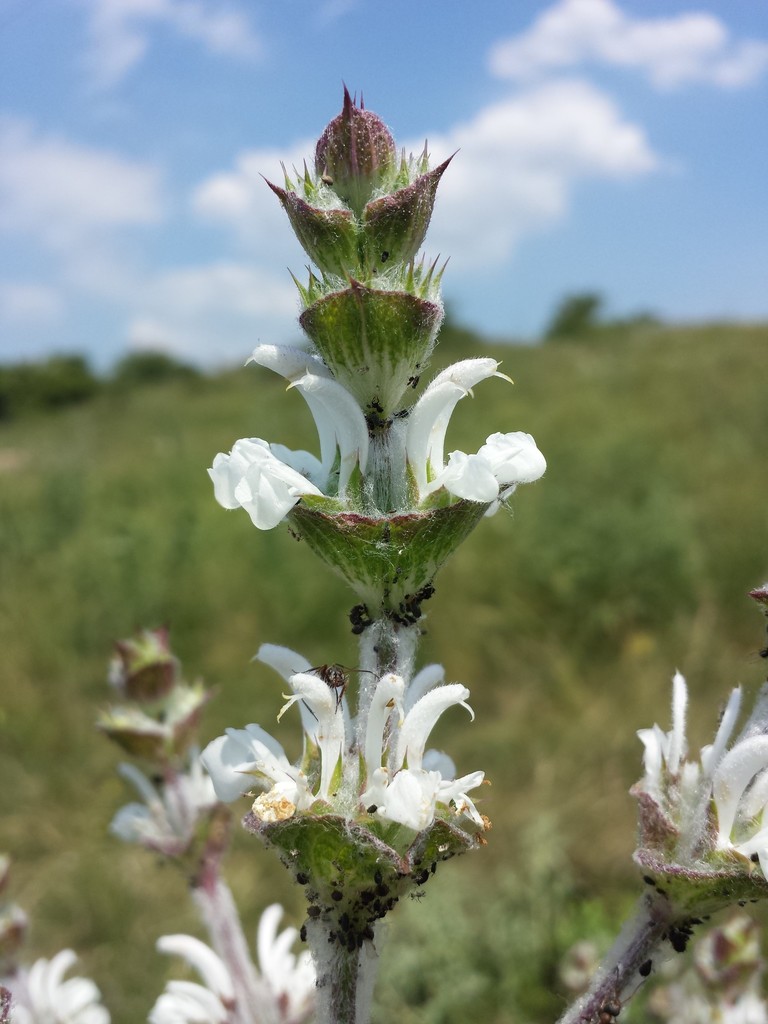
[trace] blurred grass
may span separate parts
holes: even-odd
[[[762,622],[744,594],[768,575],[768,408],[764,386],[768,327],[714,325],[700,328],[649,328],[620,339],[497,349],[448,331],[438,362],[479,354],[497,355],[517,386],[490,380],[457,409],[447,445],[473,451],[495,430],[530,430],[550,461],[546,478],[516,494],[512,511],[485,521],[438,577],[437,593],[428,606],[421,661],[441,660],[450,679],[469,684],[477,717],[471,726],[458,713],[439,724],[434,743],[452,753],[462,773],[482,766],[493,781],[482,806],[496,825],[483,854],[443,867],[426,899],[393,915],[381,987],[379,1021],[550,1021],[563,1003],[554,980],[556,958],[585,929],[606,939],[633,898],[634,807],[626,791],[640,771],[636,728],[668,720],[669,679],[676,666],[690,679],[692,742],[709,741],[720,701],[737,681],[754,688],[762,679]],[[113,772],[119,756],[93,728],[94,713],[109,699],[103,678],[112,640],[142,625],[168,623],[189,677],[200,675],[220,692],[206,718],[205,736],[255,720],[272,729],[281,698],[277,679],[248,660],[264,640],[297,648],[314,664],[357,661],[346,613],[355,599],[283,530],[259,535],[244,514],[223,512],[213,501],[204,467],[238,437],[260,435],[294,447],[314,447],[314,428],[299,396],[287,395],[277,378],[252,368],[213,378],[190,379],[104,395],[83,406],[4,425],[0,431],[0,650],[2,659],[0,845],[15,858],[14,896],[32,916],[29,957],[73,945],[109,1000],[115,1024],[142,1021],[170,966],[154,954],[154,939],[163,932],[198,929],[184,898],[184,880],[142,851],[121,846],[105,832],[113,812],[130,798]],[[298,923],[302,908],[276,861],[240,835],[228,870],[250,931],[263,904],[279,897]],[[287,720],[277,731],[290,753],[299,747]],[[454,966],[462,959],[474,965],[458,991]],[[546,875],[544,905],[530,896]]]

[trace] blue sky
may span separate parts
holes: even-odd
[[[755,0],[558,0],[371,4],[366,0],[0,0],[0,360],[32,359],[59,351],[84,351],[100,369],[131,348],[162,348],[203,365],[243,362],[257,341],[286,341],[296,334],[297,297],[287,267],[301,274],[305,260],[275,199],[259,175],[281,181],[280,160],[295,164],[312,154],[314,139],[340,107],[342,79],[388,122],[399,144],[420,149],[426,136],[435,162],[459,150],[441,185],[426,253],[450,258],[443,291],[457,318],[491,337],[534,339],[563,293],[598,289],[615,316],[649,309],[675,322],[717,318],[768,319],[768,8]]]

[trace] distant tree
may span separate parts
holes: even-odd
[[[144,350],[129,353],[118,362],[113,371],[113,380],[116,384],[129,387],[172,380],[197,378],[200,374],[196,368],[179,360],[165,352],[157,350]]]
[[[3,367],[0,373],[0,418],[11,418],[23,412],[58,408],[88,400],[100,390],[101,383],[92,371],[85,357],[78,354],[53,356],[41,362],[12,364]]]
[[[599,294],[587,292],[565,296],[558,305],[543,335],[545,340],[559,338],[582,337],[592,332],[600,323],[600,311],[603,304],[603,299]]]

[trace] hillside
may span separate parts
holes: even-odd
[[[636,729],[668,720],[669,681],[676,666],[688,677],[692,698],[690,734],[699,745],[710,740],[721,701],[738,681],[753,691],[764,678],[762,619],[745,594],[768,575],[767,326],[713,325],[699,328],[651,328],[621,338],[496,349],[450,333],[436,363],[472,355],[495,355],[516,386],[489,380],[457,408],[447,446],[473,451],[495,430],[529,430],[550,464],[543,481],[517,491],[511,511],[485,521],[438,578],[437,595],[430,601],[421,661],[442,661],[450,678],[469,685],[477,721],[442,721],[434,739],[455,757],[461,772],[483,767],[494,783],[482,808],[495,821],[488,848],[470,863],[447,865],[441,884],[454,914],[481,915],[483,906],[511,949],[524,950],[532,909],[516,878],[558,879],[572,918],[527,942],[539,951],[511,981],[486,981],[482,1018],[500,1024],[520,1017],[547,1021],[560,1003],[530,993],[550,973],[556,952],[579,932],[585,897],[603,886],[607,910],[592,909],[591,928],[612,927],[633,888],[634,807],[626,792],[641,770]],[[242,513],[227,513],[214,503],[205,468],[238,437],[259,435],[296,448],[315,448],[314,428],[299,395],[285,394],[283,381],[251,366],[233,373],[104,394],[79,407],[10,422],[0,428],[0,649],[2,656],[0,844],[16,861],[14,895],[33,919],[30,949],[37,956],[68,945],[78,950],[114,1008],[114,1024],[138,1022],[160,988],[166,967],[151,949],[159,933],[198,929],[184,902],[184,881],[106,834],[108,821],[131,798],[113,771],[119,756],[92,725],[108,696],[104,675],[112,641],[141,625],[168,624],[189,678],[201,676],[219,691],[207,714],[206,734],[258,720],[271,729],[281,702],[279,684],[250,658],[264,640],[300,649],[314,664],[357,660],[346,614],[353,596],[283,530],[260,535]],[[298,923],[302,910],[277,863],[242,836],[229,873],[250,921],[277,894]],[[382,981],[382,999],[393,1014],[412,980],[395,951]],[[423,943],[407,907],[391,933]],[[440,1020],[466,1020],[459,994]],[[295,733],[287,719],[280,726],[290,754]],[[519,925],[503,924],[514,912],[523,916]]]

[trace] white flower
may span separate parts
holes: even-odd
[[[75,976],[64,981],[64,976],[77,960],[76,954],[67,948],[50,959],[38,959],[29,970],[22,970],[5,984],[12,992],[11,1024],[110,1024],[110,1013],[100,1002],[100,992],[92,980]]]
[[[450,366],[435,377],[413,408],[409,419],[406,440],[407,457],[413,471],[420,498],[427,495],[429,482],[444,469],[444,444],[447,427],[454,409],[460,399],[472,393],[471,388],[481,381],[494,376],[505,376],[499,373],[497,361],[489,358],[463,360]]]
[[[304,397],[315,421],[320,443],[319,471],[312,478],[325,493],[338,455],[339,461],[336,492],[342,501],[350,478],[357,465],[364,473],[368,452],[368,433],[366,421],[358,403],[348,390],[333,378],[327,366],[316,356],[301,349],[287,346],[260,345],[253,352],[251,360],[274,371],[289,380],[291,388],[296,388]]]
[[[204,985],[185,981],[170,981],[148,1015],[149,1024],[226,1024],[231,1020],[230,1011],[235,1007],[235,991],[230,974],[222,960],[203,942],[189,935],[178,934],[161,937],[156,944],[158,951],[166,954],[179,956],[195,969],[202,978]]]
[[[401,768],[407,760],[408,769],[421,769],[427,740],[438,719],[447,708],[456,705],[464,706],[474,720],[474,714],[466,701],[469,696],[469,690],[461,684],[446,684],[432,689],[416,702],[406,716],[399,733],[394,763],[395,768]]]
[[[479,450],[477,454],[487,462],[501,487],[513,487],[521,483],[530,483],[540,478],[546,470],[546,462],[530,434],[518,431],[507,433],[496,432],[488,437],[485,444]]]
[[[434,819],[437,793],[441,780],[439,773],[404,769],[397,772],[386,787],[377,806],[377,814],[384,819],[404,825],[416,831],[420,831],[430,825]]]
[[[732,691],[724,711],[713,743],[701,749],[698,761],[689,760],[685,731],[685,715],[687,703],[687,686],[681,674],[676,672],[673,682],[673,724],[670,733],[665,733],[657,726],[639,731],[638,735],[644,745],[645,777],[635,790],[649,795],[679,833],[678,854],[685,858],[706,853],[707,847],[703,840],[709,830],[714,831],[716,850],[737,853],[746,858],[756,855],[764,875],[768,878],[768,735],[765,731],[766,690],[762,693],[741,733],[728,750],[741,706],[741,689],[737,688]],[[713,822],[710,817],[713,804],[715,815]]]
[[[422,668],[411,680],[407,688],[404,703],[404,709],[407,713],[419,699],[427,692],[445,681],[445,671],[442,665],[433,663]]]
[[[320,784],[317,797],[324,800],[330,800],[330,789],[334,774],[341,758],[345,743],[345,718],[341,710],[336,694],[321,678],[311,673],[297,673],[290,677],[290,683],[295,693],[289,696],[278,717],[279,720],[286,710],[296,702],[303,703],[314,717],[316,721],[313,737],[320,751],[321,763],[321,771]]]
[[[284,796],[290,794],[291,801],[298,810],[309,806],[312,799],[305,776],[300,770],[289,763],[281,744],[258,725],[252,724],[243,729],[227,729],[226,734],[211,741],[201,755],[201,759],[212,780],[218,798],[225,802],[230,802],[257,785],[265,790],[280,783]]]
[[[428,690],[412,703],[403,719],[400,707],[403,681],[393,674],[385,675],[379,682],[371,707],[377,711],[369,719],[366,740],[366,760],[369,784],[360,799],[364,806],[375,806],[377,816],[419,831],[429,826],[435,818],[437,805],[453,805],[456,813],[468,815],[481,828],[484,822],[465,792],[483,783],[484,773],[479,771],[455,781],[455,767],[450,758],[435,751],[425,751],[426,742],[437,720],[447,708],[459,704],[473,714],[466,700],[470,691],[460,684],[434,685],[444,676],[440,666],[428,666],[414,680],[416,692]],[[392,754],[389,765],[376,764],[376,758],[384,756],[381,739],[384,721],[397,710],[401,727],[393,731]]]
[[[456,450],[449,455],[448,463],[444,465],[444,446],[446,430],[453,410],[460,399],[469,394],[476,383],[493,376],[510,379],[498,372],[498,363],[492,359],[471,359],[454,364],[435,378],[412,410],[406,437],[406,451],[421,500],[443,487],[455,497],[492,505],[492,511],[522,483],[532,482],[540,477],[546,469],[546,463],[531,435],[521,432],[491,434],[476,454],[470,455]]]
[[[347,486],[354,470],[359,466],[361,472],[365,472],[369,442],[367,425],[361,409],[354,397],[337,381],[315,374],[307,373],[290,385],[299,390],[307,402],[315,420],[321,445],[321,460],[324,472],[328,477],[335,462],[337,449],[339,458],[338,481],[335,490],[341,500],[345,498]]]
[[[218,802],[211,779],[204,771],[197,750],[192,750],[189,771],[177,773],[167,779],[160,789],[156,788],[145,775],[133,765],[122,763],[118,769],[123,778],[132,783],[143,798],[145,803],[131,803],[119,809],[110,826],[112,832],[124,841],[137,843],[170,855],[182,853],[193,838],[197,822]]]
[[[443,487],[456,497],[478,502],[487,503],[495,501],[499,494],[499,483],[487,461],[478,454],[470,455],[458,450],[451,453],[446,466],[427,487],[424,493],[429,494]]]
[[[366,722],[365,747],[364,755],[368,774],[371,778],[382,763],[385,730],[387,725],[394,712],[398,717],[398,725],[402,724],[402,703],[405,686],[403,679],[394,673],[385,673],[377,683]]]
[[[254,658],[278,672],[286,682],[290,682],[291,677],[299,673],[305,673],[311,670],[311,663],[302,655],[286,647],[272,644],[262,644]],[[299,707],[304,734],[314,743],[314,735],[317,722],[304,703],[299,703]]]
[[[215,456],[212,467],[208,471],[213,483],[216,500],[227,509],[244,508],[257,528],[267,530],[277,526],[304,494],[322,495],[320,489],[308,479],[273,454],[268,443],[258,438],[237,440],[229,455],[220,453]]]
[[[541,477],[546,469],[546,462],[530,434],[519,432],[505,434],[497,433],[490,436],[476,454],[468,455],[460,451],[450,453],[448,464],[427,487],[426,493],[432,493],[442,487],[459,498],[486,503],[493,503],[489,513],[497,510],[499,502],[511,496],[518,484],[532,482]]]
[[[261,974],[272,992],[282,1015],[280,1019],[289,1024],[297,1024],[312,1017],[315,1000],[316,977],[311,955],[307,950],[296,956],[291,950],[298,936],[296,929],[289,927],[278,933],[278,926],[283,914],[283,908],[278,904],[273,904],[265,909],[261,916],[257,936],[258,961]]]
[[[250,990],[239,993],[229,969],[222,958],[203,942],[188,935],[167,935],[157,941],[159,952],[179,956],[198,972],[204,984],[184,981],[170,981],[150,1012],[148,1024],[267,1024],[301,1024],[309,1020],[314,1008],[315,975],[309,952],[305,951],[297,957],[290,951],[297,937],[297,931],[291,927],[278,934],[277,928],[283,912],[282,907],[276,904],[266,908],[261,917],[258,929],[257,946],[260,972],[250,963],[248,973],[251,977]]]
[[[402,676],[388,671],[376,681],[365,722],[356,740],[344,695],[301,655],[283,646],[264,644],[255,657],[275,670],[292,687],[278,718],[295,705],[300,711],[305,743],[300,768],[289,764],[280,744],[255,724],[244,730],[231,730],[208,745],[202,757],[221,800],[233,800],[251,788],[255,776],[266,790],[253,804],[253,813],[264,822],[281,821],[321,800],[330,803],[336,812],[354,816],[364,811],[419,831],[431,825],[439,808],[470,818],[479,828],[487,825],[466,793],[484,782],[482,771],[456,779],[456,766],[446,754],[424,749],[438,717],[449,707],[460,704],[473,714],[467,702],[469,690],[460,684],[444,684],[444,671],[440,665],[427,665],[413,678],[408,689]]]

